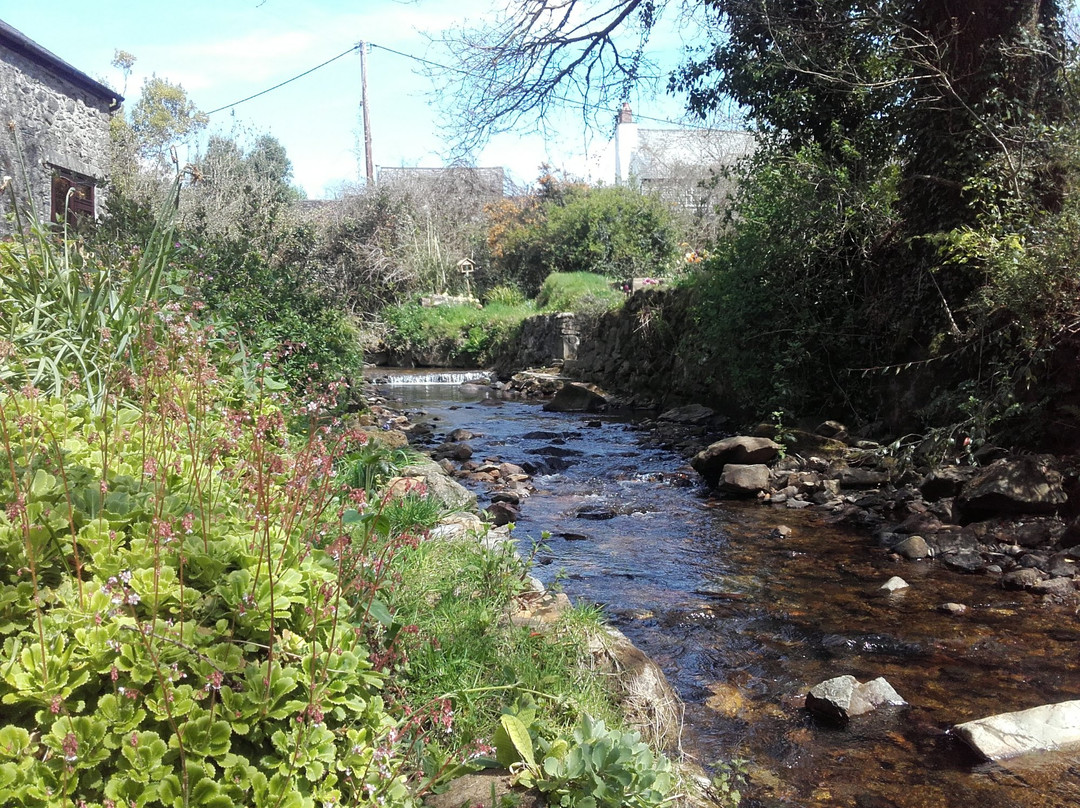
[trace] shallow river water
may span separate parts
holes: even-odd
[[[946,731],[953,723],[1080,697],[1080,625],[1075,609],[1042,606],[1029,594],[1003,591],[987,579],[947,571],[930,562],[894,564],[865,534],[824,525],[819,514],[704,498],[694,476],[675,453],[639,446],[640,433],[622,419],[543,412],[537,404],[480,399],[485,393],[444,385],[383,387],[387,397],[429,413],[439,440],[458,426],[481,434],[469,441],[478,459],[490,457],[523,465],[558,454],[566,469],[533,479],[537,490],[523,505],[515,533],[526,549],[546,531],[552,534],[538,560],[537,576],[549,583],[557,578],[572,600],[599,603],[611,621],[659,663],[686,703],[685,752],[707,767],[721,759],[746,758],[752,782],[744,806],[853,806],[857,808],[1057,808],[1080,805],[1080,755],[1034,755],[1006,765],[980,763]],[[817,723],[802,709],[802,696],[817,682],[844,674],[865,680],[884,675],[911,706],[856,718],[843,728]],[[886,597],[878,589],[891,575],[901,575],[911,587]],[[944,615],[937,608],[948,600],[969,606],[961,616]],[[779,524],[793,529],[786,539],[771,535]]]

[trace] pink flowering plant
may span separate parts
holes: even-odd
[[[165,339],[144,342],[144,373],[118,376],[99,413],[85,395],[47,396],[28,386],[0,394],[0,641],[4,645],[0,671],[0,805],[265,806],[409,804],[427,781],[417,774],[416,752],[437,723],[443,704],[406,714],[383,699],[402,631],[383,593],[393,579],[395,556],[419,537],[390,527],[385,501],[341,483],[340,462],[363,438],[308,417],[302,437],[288,430],[294,408],[283,395],[263,389],[243,406],[229,405],[236,393],[208,359],[206,333],[181,318]]]

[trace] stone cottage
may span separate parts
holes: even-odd
[[[124,99],[116,92],[89,77],[4,22],[0,20],[0,171],[11,180],[20,207],[31,197],[40,217],[54,221],[66,217],[70,222],[78,216],[97,216],[103,202],[103,186],[108,174],[110,119]],[[0,212],[8,213],[12,204],[9,191],[5,190],[0,200]],[[11,231],[6,222],[0,222],[0,232]]]

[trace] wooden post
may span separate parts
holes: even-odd
[[[364,41],[360,42],[361,87],[362,93],[362,115],[364,135],[365,165],[365,174],[367,186],[374,186],[376,181],[374,170],[372,148],[372,138],[370,124],[367,85],[366,57],[367,45]]]

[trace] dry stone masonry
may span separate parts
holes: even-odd
[[[110,118],[123,100],[121,96],[73,67],[11,27],[0,21],[0,122],[5,130],[0,135],[0,169],[4,176],[11,177],[17,199],[24,200],[31,196],[40,217],[52,218],[54,189],[59,191],[60,209],[68,189],[75,185],[77,199],[72,205],[81,204],[84,212],[94,215],[100,210],[108,167]],[[5,193],[3,207],[10,204]]]

